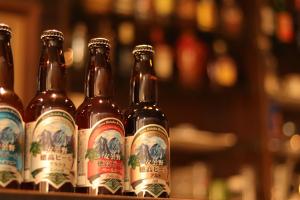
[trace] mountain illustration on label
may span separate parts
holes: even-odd
[[[22,142],[21,138],[24,133],[24,129],[22,120],[20,115],[17,111],[12,108],[8,107],[0,107],[0,151],[1,155],[0,160],[0,186],[4,187],[14,180],[20,183],[22,181],[22,177],[21,172],[23,168],[23,164],[21,142]]]
[[[108,139],[101,136],[96,143],[96,146],[93,148],[88,150],[85,157],[89,159],[91,161],[95,160],[99,158],[108,158],[106,159],[113,158],[117,158],[121,159],[121,144],[118,138],[113,138],[108,141]]]
[[[123,156],[124,152],[123,148],[124,140],[124,130],[122,125],[119,121],[112,119],[104,120],[97,125],[96,128],[92,129],[90,136],[88,140],[88,148],[84,158],[88,159],[87,165],[88,173],[87,178],[91,184],[95,187],[99,187],[101,186],[106,188],[114,194],[118,189],[122,187],[123,183],[124,170],[123,163]]]
[[[160,141],[160,143],[157,143],[153,144],[150,148],[148,144],[143,143],[135,149],[135,154],[131,155],[128,162],[128,165],[135,169],[136,166],[140,166],[142,164],[148,164],[161,165],[165,165],[167,160],[166,159],[166,146],[161,138],[156,137],[152,139],[155,140]]]
[[[74,122],[70,116],[66,113],[58,111],[51,111],[53,112],[46,113],[45,116],[41,116],[37,121],[35,128],[33,132],[33,137],[32,142],[30,148],[31,157],[32,161],[32,166],[31,173],[36,183],[43,181],[48,181],[54,187],[58,188],[66,182],[73,182],[74,177],[75,173],[74,174],[73,168],[75,156],[74,150],[75,146],[74,140],[75,126]]]
[[[0,144],[14,144],[16,140],[17,136],[17,133],[16,135],[11,127],[6,127],[0,131]]]
[[[168,135],[164,128],[160,126],[156,125],[147,125],[136,132],[130,149],[130,155],[128,159],[127,164],[130,169],[130,179],[131,185],[137,195],[141,193],[149,192],[153,197],[158,197],[164,192],[169,193],[169,153],[169,142]]]

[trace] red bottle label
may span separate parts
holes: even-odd
[[[79,169],[78,173],[79,177],[78,182],[79,186],[90,186],[94,188],[99,187],[104,187],[114,194],[117,191],[121,188],[123,189],[124,170],[124,166],[123,162],[124,158],[124,128],[122,123],[120,120],[113,118],[105,118],[93,126],[95,127],[80,132],[79,145],[79,165]]]

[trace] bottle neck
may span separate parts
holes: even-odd
[[[157,89],[157,77],[156,77],[153,65],[153,55],[147,52],[144,54],[135,55],[135,62],[131,78],[131,85],[130,89],[131,97],[131,104],[147,103],[156,104],[157,104],[158,100]]]
[[[13,63],[13,59],[10,41],[10,37],[9,36],[0,34],[0,87],[2,87],[9,90],[13,90],[14,86],[14,74]]]
[[[95,97],[112,98],[113,96],[113,87],[112,72],[109,57],[109,50],[105,47],[94,47],[90,49],[90,59],[88,65],[88,69],[86,79],[85,93],[86,97]]]
[[[44,91],[48,91],[65,92],[65,62],[63,52],[63,41],[51,39],[47,39],[43,41],[43,43],[42,52],[40,60],[39,74],[39,78],[38,91],[40,92]]]

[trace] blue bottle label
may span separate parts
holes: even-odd
[[[18,181],[16,182],[21,183],[23,179],[22,175],[23,169],[23,155],[24,133],[24,123],[21,115],[17,110],[12,107],[6,106],[0,106],[0,186],[5,187],[13,181]]]

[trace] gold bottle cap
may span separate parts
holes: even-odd
[[[103,45],[108,48],[110,48],[110,41],[108,39],[104,38],[92,38],[89,42],[88,44],[88,48],[91,48],[97,46]]]
[[[134,50],[131,52],[134,54],[136,54],[140,52],[150,52],[154,54],[154,50],[152,46],[151,45],[143,44],[141,45],[139,45],[135,46]]]
[[[42,33],[41,38],[42,39],[46,37],[56,37],[60,39],[60,40],[64,40],[64,36],[62,32],[54,29],[50,29],[52,30],[46,30]]]
[[[11,29],[7,24],[1,23],[0,24],[0,31],[7,31],[5,32],[9,33],[10,36],[12,34],[12,30]]]

